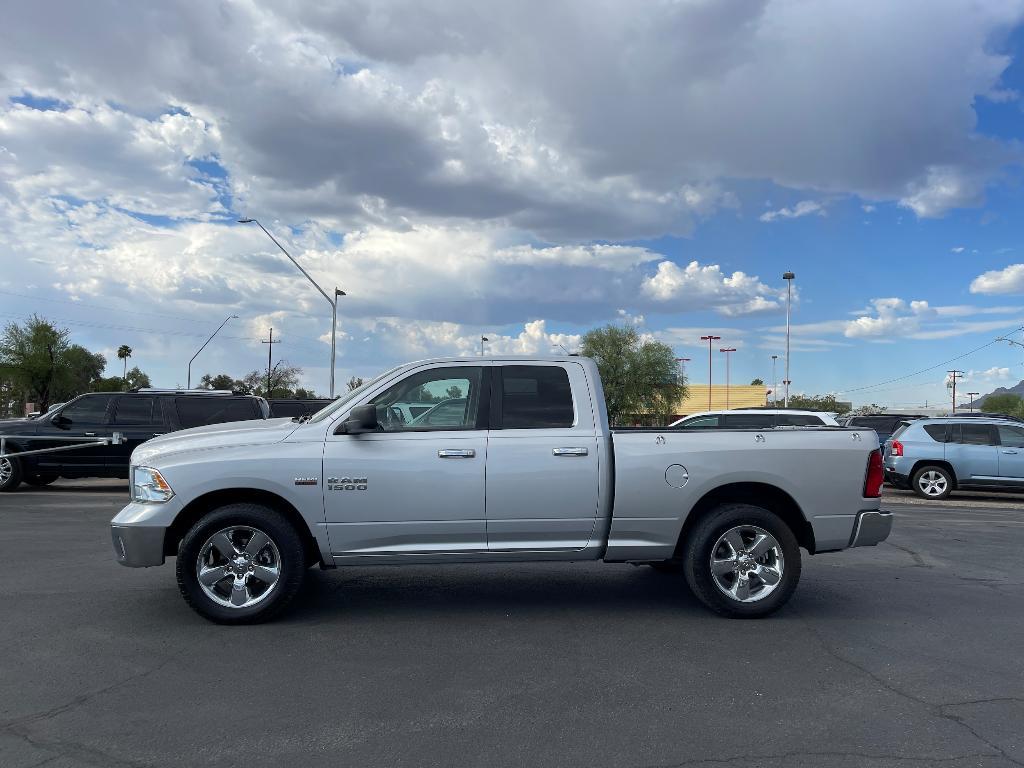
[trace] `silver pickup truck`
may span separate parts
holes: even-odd
[[[176,432],[141,444],[131,458],[131,501],[111,522],[117,561],[131,567],[156,566],[173,555],[182,597],[201,615],[220,623],[250,623],[269,619],[283,609],[300,589],[306,568],[380,564],[603,560],[641,564],[684,575],[694,594],[712,610],[730,617],[762,617],[783,606],[798,585],[802,548],[813,554],[878,543],[889,535],[893,518],[879,509],[882,465],[875,433],[834,427],[764,430],[610,429],[597,365],[588,358],[567,356],[547,358],[444,358],[411,363],[385,373],[310,417],[231,423]]]

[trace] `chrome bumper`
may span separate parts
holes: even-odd
[[[873,546],[886,539],[892,530],[893,520],[893,515],[889,512],[873,510],[858,512],[849,547],[864,546]]]
[[[111,525],[111,533],[116,557],[120,564],[129,567],[147,567],[161,565],[165,562],[163,551],[166,528],[161,526],[147,526],[135,525],[129,526]]]

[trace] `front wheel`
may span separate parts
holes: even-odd
[[[251,624],[269,620],[283,610],[299,591],[305,574],[304,550],[301,538],[290,522],[274,510],[255,504],[239,503],[221,507],[201,518],[184,537],[176,560],[176,574],[182,596],[195,611],[209,620],[224,624]]]
[[[720,505],[696,524],[685,543],[683,559],[687,582],[696,596],[713,611],[731,618],[761,618],[774,612],[788,601],[799,581],[801,566],[799,546],[792,531],[776,514],[757,506],[737,503]]]
[[[925,466],[915,473],[912,482],[912,489],[919,497],[932,500],[940,500],[948,498],[953,489],[954,481],[950,472],[941,466]]]

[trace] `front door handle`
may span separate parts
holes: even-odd
[[[438,458],[475,458],[475,449],[442,449],[438,451]]]
[[[585,447],[566,447],[564,448],[554,448],[552,452],[554,456],[588,456],[588,449]]]
[[[93,432],[83,432],[84,436],[89,437],[95,437],[97,433]]]
[[[1019,452],[1016,450],[1003,450],[1002,453],[1007,454],[1016,454]]]

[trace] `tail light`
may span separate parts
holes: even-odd
[[[890,449],[890,455],[896,457],[902,457],[904,454],[904,447],[902,443],[895,440],[891,442]]]
[[[880,498],[884,478],[882,457],[879,450],[874,450],[869,455],[868,464],[865,478],[863,494],[864,498]]]

